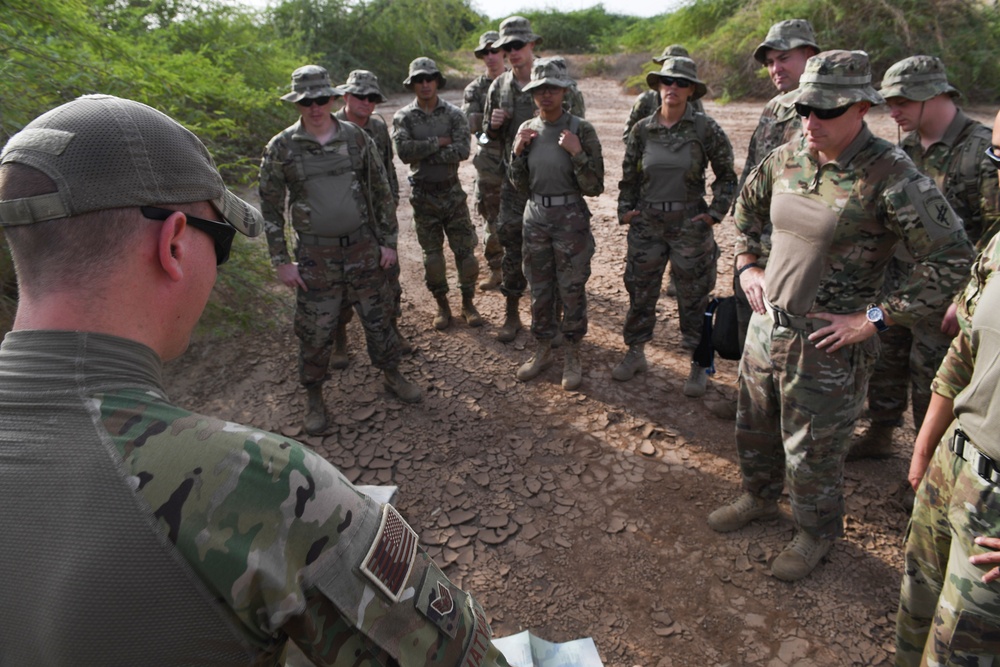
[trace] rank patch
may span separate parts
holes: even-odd
[[[413,565],[417,551],[417,537],[415,533],[391,505],[385,504],[383,508],[381,523],[373,543],[360,567],[363,573],[394,602],[398,601]]]
[[[422,613],[445,634],[454,639],[461,620],[461,608],[465,601],[465,596],[463,592],[455,587],[435,566],[431,565],[426,569],[416,602],[416,608]]]

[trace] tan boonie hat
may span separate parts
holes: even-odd
[[[438,89],[443,89],[446,84],[446,80],[437,67],[433,59],[425,57],[418,57],[410,63],[408,77],[403,81],[403,85],[408,88],[412,88],[412,79],[417,76],[422,75],[436,76],[439,80]]]
[[[307,65],[296,69],[292,74],[291,81],[292,91],[280,97],[282,100],[294,103],[306,98],[314,98],[327,96],[338,97],[343,95],[343,91],[332,86],[328,72],[325,68],[315,65]]]
[[[818,54],[820,50],[817,44],[814,31],[810,23],[803,19],[791,19],[779,22],[771,26],[764,40],[755,50],[753,54],[754,59],[761,64],[765,64],[767,50],[788,51],[798,47],[806,46],[814,48]]]
[[[356,96],[365,96],[373,94],[380,96],[379,103],[385,102],[386,100],[379,87],[377,76],[373,73],[367,70],[354,70],[349,73],[347,82],[339,87],[344,93],[349,93]]]
[[[204,144],[192,133],[167,115],[138,102],[106,95],[87,95],[51,110],[36,118],[10,139],[0,154],[0,165],[17,163],[41,171],[55,183],[57,192],[12,200],[0,201],[0,226],[23,225],[64,218],[101,210],[207,201],[212,203],[227,223],[246,236],[256,236],[263,230],[263,218],[258,210],[228,191]]]
[[[485,51],[491,48],[499,48],[492,45],[501,37],[497,31],[487,31],[480,36],[478,46],[474,49],[474,54],[477,58],[482,59]]]
[[[874,105],[884,104],[884,98],[871,86],[871,70],[868,55],[863,51],[832,50],[821,53],[808,59],[805,69],[800,79],[799,88],[780,98],[781,102],[787,104],[797,103],[821,109],[831,109],[863,101],[867,101]]]
[[[667,46],[659,57],[653,57],[652,60],[658,64],[662,64],[666,58],[671,56],[690,57],[690,55],[687,49],[681,45],[677,44],[673,44]]]
[[[689,99],[693,101],[703,97],[707,92],[707,85],[697,77],[697,65],[691,58],[678,56],[669,56],[664,59],[660,70],[648,72],[646,78],[647,85],[654,90],[658,90],[663,77],[687,79],[695,84],[695,91]]]
[[[892,65],[886,72],[879,91],[884,98],[900,97],[915,101],[925,101],[942,94],[948,94],[955,98],[962,94],[948,82],[943,62],[937,57],[921,55],[906,58]]]
[[[500,38],[492,44],[495,48],[500,48],[506,44],[520,41],[526,43],[532,42],[539,43],[542,41],[542,37],[532,32],[529,19],[519,16],[510,16],[501,23],[499,32]]]
[[[545,85],[555,86],[561,88],[569,88],[574,85],[574,81],[569,77],[568,70],[564,58],[558,57],[540,58],[535,60],[532,66],[531,81],[521,89],[526,92]]]

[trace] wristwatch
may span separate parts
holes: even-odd
[[[882,332],[888,329],[888,325],[885,323],[883,310],[877,304],[873,303],[867,306],[866,314],[867,320],[875,326],[878,332]]]

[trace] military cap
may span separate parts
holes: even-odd
[[[862,51],[832,50],[821,53],[808,59],[804,72],[800,79],[799,88],[781,98],[782,103],[790,104],[798,103],[821,109],[831,109],[866,100],[876,106],[884,103],[882,96],[872,87],[870,62],[866,52]]]
[[[315,65],[306,65],[296,69],[292,74],[291,81],[292,91],[282,96],[282,100],[294,103],[306,98],[328,97],[338,97],[343,95],[343,91],[332,86],[328,72],[325,68]]]
[[[558,57],[540,58],[535,60],[532,66],[530,82],[521,89],[526,92],[545,85],[557,86],[564,89],[572,86],[574,82],[569,76],[567,67],[564,58]]]
[[[501,38],[497,31],[486,31],[479,38],[479,42],[473,53],[477,58],[482,59],[486,50],[493,48],[499,48],[492,45]]]
[[[412,88],[412,79],[417,76],[422,75],[435,76],[439,79],[438,88],[443,89],[446,84],[446,79],[441,73],[433,59],[425,57],[419,57],[410,62],[408,76],[402,84],[408,88]]]
[[[658,64],[662,64],[667,57],[673,56],[690,57],[690,55],[687,49],[681,45],[677,44],[667,45],[660,56],[651,59]]]
[[[41,171],[56,184],[56,192],[0,202],[0,226],[23,225],[69,217],[102,210],[207,201],[213,204],[225,222],[246,236],[257,236],[263,228],[263,219],[259,211],[229,191],[205,146],[195,135],[168,116],[144,104],[108,95],[86,95],[47,112],[32,121],[10,139],[0,154],[0,165],[19,164]]]
[[[806,46],[814,48],[818,53],[820,50],[816,42],[814,30],[809,22],[803,19],[791,19],[779,22],[771,26],[764,40],[755,50],[753,54],[754,59],[760,63],[765,64],[767,50],[788,51],[798,47]]]
[[[500,48],[506,44],[516,42],[530,43],[529,42],[541,43],[542,37],[532,32],[529,19],[519,16],[510,16],[501,23],[499,32],[500,38],[492,44],[495,48]]]
[[[386,98],[382,93],[379,86],[377,76],[373,73],[367,70],[354,70],[350,72],[346,83],[339,87],[343,92],[358,96],[366,96],[372,94],[379,95],[379,103],[385,102]]]
[[[881,84],[880,94],[885,98],[900,97],[915,101],[925,101],[944,93],[957,98],[961,93],[949,84],[943,62],[935,56],[919,55],[906,58],[892,65],[887,71]]]
[[[693,101],[704,96],[707,92],[707,85],[697,77],[697,65],[692,59],[680,56],[669,56],[664,59],[660,70],[648,72],[646,78],[647,85],[652,89],[658,90],[663,77],[679,78],[689,80],[695,84],[695,91],[689,99]]]

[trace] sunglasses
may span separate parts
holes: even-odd
[[[660,78],[663,85],[668,86],[676,85],[679,88],[689,88],[693,83],[689,80],[681,78],[676,78],[668,76],[661,76]]]
[[[503,50],[499,48],[486,48],[481,51],[482,55],[488,54],[495,55],[501,52]]]
[[[437,76],[435,75],[430,75],[420,74],[422,75],[417,75],[411,78],[411,82],[414,84],[420,84],[436,80]]]
[[[235,228],[226,223],[202,219],[185,213],[187,224],[207,234],[213,239],[217,261],[217,266],[221,266],[228,260],[231,248],[236,232]],[[176,212],[156,207],[142,206],[140,210],[145,218],[153,220],[163,221]]]
[[[997,155],[996,151],[996,147],[990,146],[985,151],[986,155],[992,163],[994,167],[1000,170],[1000,156]]]
[[[377,104],[381,102],[382,98],[379,94],[375,93],[364,95],[360,95],[349,93],[350,94],[357,99],[366,101],[373,104]]]
[[[554,94],[565,89],[552,85],[546,84],[541,86],[537,87],[531,91],[533,94],[544,95],[549,95]]]
[[[330,101],[331,97],[329,96],[324,96],[320,97],[310,98],[305,98],[300,100],[295,103],[298,105],[304,107],[309,107],[315,104],[319,106],[325,105]]]
[[[526,46],[526,42],[520,41],[515,41],[502,45],[502,50],[509,53],[514,50],[521,50]]]
[[[803,118],[808,118],[811,114],[820,120],[829,120],[837,118],[843,115],[853,105],[851,104],[830,109],[822,109],[813,107],[803,104],[796,103],[795,106],[796,113]]]

